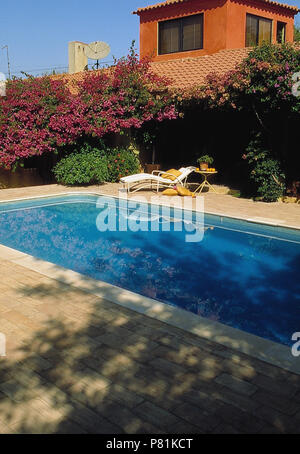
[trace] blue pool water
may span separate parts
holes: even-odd
[[[97,196],[87,195],[74,195],[5,203],[0,203],[0,243],[37,257],[83,274],[187,310],[222,323],[286,345],[292,345],[291,334],[300,330],[300,231],[268,226],[205,214],[205,230],[203,240],[199,242],[185,242],[186,231],[153,231],[100,232],[95,225],[101,209],[96,206]],[[149,223],[145,215],[144,223]],[[149,205],[144,205],[146,212]]]

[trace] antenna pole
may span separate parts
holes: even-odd
[[[6,45],[2,47],[2,50],[6,48],[7,52],[7,57],[8,73],[9,79],[11,79],[10,64],[9,56],[8,45]]]

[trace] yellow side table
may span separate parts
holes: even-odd
[[[216,193],[218,193],[217,192],[211,184],[209,183],[208,178],[210,175],[214,175],[218,173],[217,171],[210,172],[210,171],[195,170],[195,173],[198,173],[204,177],[202,178],[204,178],[202,182],[196,189],[193,193],[194,194],[198,193],[197,192],[201,193],[203,191],[204,187],[207,187]]]

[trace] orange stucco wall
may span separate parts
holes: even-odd
[[[286,41],[293,41],[294,11],[265,3],[259,0],[194,0],[192,1],[171,5],[161,8],[140,12],[140,57],[150,56],[155,61],[164,61],[179,58],[193,57],[203,55],[211,54],[223,49],[241,48],[245,46],[246,13],[254,14],[262,17],[271,18],[273,21],[273,42],[276,42],[276,25],[278,20],[287,24],[286,29]],[[158,55],[158,22],[204,12],[204,26],[203,49],[191,51],[170,54]]]
[[[224,32],[226,25],[227,7],[226,0],[194,0],[194,1],[181,4],[176,4],[166,7],[148,11],[142,13],[140,19],[140,54],[141,58],[145,56],[151,56],[155,61],[168,60],[174,58],[183,58],[191,56],[198,56],[213,53],[226,46],[226,36]],[[204,26],[203,49],[194,51],[190,51],[173,54],[158,55],[158,22],[190,15],[204,12]]]
[[[294,30],[294,15],[293,11],[258,1],[248,0],[243,1],[235,0],[229,0],[228,3],[227,32],[227,48],[238,48],[245,47],[246,13],[267,18],[273,20],[272,29],[272,42],[275,43],[276,41],[277,21],[286,23],[286,42],[293,42]]]

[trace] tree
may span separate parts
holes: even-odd
[[[294,28],[294,41],[296,42],[300,42],[300,25],[295,25]]]

